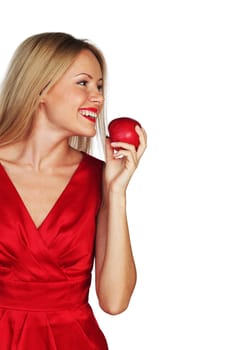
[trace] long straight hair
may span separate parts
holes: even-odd
[[[29,133],[32,123],[34,115],[39,105],[40,97],[42,93],[48,91],[62,76],[80,52],[85,49],[90,50],[96,57],[100,65],[104,80],[106,80],[106,66],[104,57],[100,49],[85,39],[78,39],[69,34],[60,32],[49,32],[34,35],[28,38],[19,45],[13,56],[1,88],[0,97],[0,146],[7,145],[22,140]],[[86,137],[74,136],[69,139],[69,142],[72,147],[87,152],[91,152],[91,138]],[[103,107],[103,111],[97,121],[97,134],[103,146],[106,133],[106,122]]]

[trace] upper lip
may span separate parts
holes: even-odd
[[[91,111],[95,113],[98,113],[98,109],[94,107],[82,107],[84,108],[80,108],[80,111],[84,110]]]
[[[81,111],[90,112],[90,116],[95,117],[97,117],[98,113],[98,109],[94,107],[82,107],[84,108],[80,108],[79,111]]]

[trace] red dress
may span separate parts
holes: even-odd
[[[108,350],[105,337],[99,327],[88,302],[88,296],[94,257],[94,247],[96,224],[96,217],[101,201],[101,182],[103,162],[85,153],[81,162],[66,187],[41,225],[37,228],[21,198],[2,165],[0,165],[0,316],[0,350]]]

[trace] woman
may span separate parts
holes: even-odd
[[[136,152],[135,146],[124,143],[110,143],[109,138],[105,140],[106,162],[101,161],[90,154],[92,137],[97,133],[105,139],[105,125],[103,116],[105,67],[104,58],[98,48],[84,40],[79,40],[65,33],[42,33],[26,39],[16,50],[3,84],[0,99],[0,201],[1,209],[0,236],[0,350],[47,350],[107,349],[107,342],[95,319],[88,301],[88,295],[93,264],[95,268],[96,291],[100,306],[106,313],[115,314],[123,312],[127,307],[136,283],[136,270],[130,242],[126,212],[126,188],[146,147],[146,134],[143,128],[136,128],[141,143]],[[117,153],[113,152],[114,147],[120,148]]]

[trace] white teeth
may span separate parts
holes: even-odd
[[[89,116],[95,118],[97,118],[97,114],[94,112],[86,110],[81,110],[80,113],[84,116]]]

